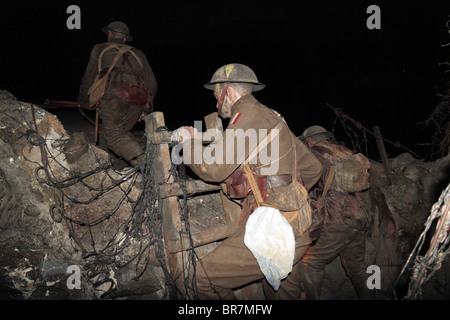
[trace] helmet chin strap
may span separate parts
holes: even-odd
[[[229,84],[227,83],[225,83],[222,90],[222,93],[217,105],[219,115],[220,114],[222,114],[222,108],[224,101],[225,98],[227,93],[227,88],[228,90]]]

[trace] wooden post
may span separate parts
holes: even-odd
[[[213,184],[208,184],[200,180],[188,180],[183,183],[186,188],[187,194],[198,193],[202,193],[212,191],[217,191],[221,190],[221,186]],[[182,196],[183,194],[182,183],[178,182],[168,183],[160,187],[160,198],[166,198],[174,196]]]
[[[177,197],[158,198],[158,205],[161,211],[162,217],[162,228],[164,243],[166,251],[166,260],[170,274],[173,279],[177,279],[182,282],[181,276],[183,263],[181,254],[168,254],[173,251],[179,236],[179,231],[182,226],[180,215],[180,208],[178,202]],[[171,166],[171,162],[168,144],[156,144],[156,152],[152,169],[155,173],[155,183],[157,188],[162,184],[166,182],[173,183],[174,181],[173,177],[169,177]],[[165,126],[164,116],[162,112],[153,112],[145,117],[147,139],[151,144],[151,138],[158,128]],[[183,288],[180,282],[179,288]]]
[[[163,131],[159,132],[153,132],[151,136],[149,137],[151,142],[154,144],[169,144],[176,141],[172,141],[171,136],[172,132],[166,131]],[[212,138],[208,140],[205,140],[202,135],[202,143],[204,144],[208,144],[213,142],[214,141],[214,137],[210,137]],[[179,143],[180,141],[181,143],[181,137],[180,139]]]
[[[221,119],[218,117],[218,113],[216,112],[214,112],[204,117],[206,129],[217,129],[221,131],[223,131],[223,127]]]
[[[388,159],[386,153],[382,137],[378,126],[374,126],[373,128],[377,144],[381,159],[385,172],[387,176],[389,186],[390,185],[392,185],[392,178],[391,171]]]

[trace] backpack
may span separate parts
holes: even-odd
[[[109,75],[116,65],[121,56],[128,52],[131,52],[142,66],[141,60],[131,51],[132,47],[127,45],[119,45],[114,43],[110,43],[100,54],[98,60],[98,72],[91,86],[88,91],[89,99],[89,103],[91,108],[97,104],[104,96]],[[111,65],[110,65],[106,74],[102,75],[102,67],[101,69],[102,58],[106,51],[116,48],[117,49],[117,53]]]
[[[336,188],[336,191],[347,193],[362,191],[370,187],[369,176],[370,161],[365,156],[360,153],[353,154],[347,149],[344,150],[335,145],[319,143],[315,145],[328,149],[332,153],[324,153],[323,157],[329,160],[330,164],[333,169],[331,172],[334,172],[334,180]]]
[[[129,53],[127,52],[123,54],[122,66],[118,66],[120,71],[116,72],[114,76],[111,81],[111,91],[114,96],[138,106],[143,106],[147,104],[148,100],[148,90],[146,85],[142,79],[136,71],[133,66],[128,59]],[[123,77],[125,74],[129,74],[133,75],[136,81],[136,85],[125,83]],[[135,57],[142,67],[142,63],[139,58],[135,54]],[[127,70],[124,65],[127,64],[129,68]]]

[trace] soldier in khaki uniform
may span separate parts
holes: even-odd
[[[228,127],[217,140],[207,146],[200,146],[204,156],[201,162],[195,162],[194,156],[198,152],[192,152],[191,158],[184,160],[201,179],[212,182],[224,182],[227,187],[227,193],[232,197],[239,198],[242,202],[242,213],[236,232],[198,263],[196,276],[199,299],[235,299],[232,289],[260,280],[265,279],[257,261],[244,243],[245,225],[249,216],[254,210],[256,205],[254,196],[246,183],[247,179],[241,169],[242,159],[246,159],[252,151],[247,143],[244,149],[238,149],[238,138],[234,137],[234,151],[224,148],[230,144],[230,132],[241,129],[245,131],[251,129],[258,133],[260,129],[272,129],[279,125],[278,155],[270,165],[276,164],[274,172],[263,174],[263,169],[269,166],[259,153],[250,165],[262,194],[271,202],[283,198],[289,200],[289,195],[284,191],[292,183],[293,171],[297,173],[297,180],[301,182],[306,189],[310,189],[321,177],[322,167],[319,161],[289,129],[281,116],[276,112],[258,102],[251,92],[263,89],[264,85],[260,83],[251,69],[242,64],[229,64],[218,69],[213,76],[211,82],[205,84],[206,89],[214,90],[219,115],[223,118],[231,118]],[[293,229],[296,240],[294,266],[290,275],[282,281],[279,289],[276,293],[265,280],[263,281],[266,297],[270,299],[299,299],[301,294],[300,279],[300,271],[297,263],[305,252],[310,242],[307,231],[308,225],[299,227],[299,212],[294,212],[289,221]],[[189,127],[182,127],[187,134],[180,134],[183,139],[183,144],[194,148],[196,129]],[[221,158],[220,152],[211,150],[221,143],[224,147]],[[230,152],[235,152],[233,161],[225,159]],[[207,155],[214,154],[217,158],[213,162]],[[266,149],[271,150],[269,143]]]
[[[328,156],[337,154],[346,155],[353,155],[352,151],[343,146],[336,143],[332,134],[323,127],[316,125],[310,127],[303,132],[301,139],[322,163],[323,171],[321,179],[312,192],[317,194],[320,204],[316,204],[318,211],[314,216],[314,223],[310,235],[314,242],[302,259],[308,274],[316,290],[316,294],[320,296],[325,266],[339,255],[343,266],[347,274],[352,280],[358,299],[374,299],[374,291],[369,289],[366,283],[368,276],[367,272],[368,265],[365,260],[366,246],[366,234],[374,220],[369,207],[368,190],[351,192],[345,192],[339,189],[331,171],[332,166]],[[330,180],[327,182],[329,176],[331,176]]]
[[[131,46],[131,50],[123,54],[109,73],[104,95],[98,103],[98,108],[104,131],[104,135],[108,148],[134,166],[138,164],[143,155],[144,151],[139,142],[130,131],[136,124],[143,112],[150,113],[153,109],[153,102],[158,87],[156,79],[145,55],[141,50]],[[126,42],[132,41],[128,26],[118,20],[101,29],[107,34],[108,41],[94,46],[91,52],[90,59],[83,77],[78,102],[83,105],[89,105],[89,90],[99,72],[99,62],[102,76],[106,76],[108,71],[114,60],[119,48],[126,46]]]

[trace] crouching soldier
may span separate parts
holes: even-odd
[[[199,299],[235,299],[232,289],[265,279],[256,258],[244,243],[245,227],[251,214],[261,202],[280,207],[280,211],[292,227],[295,238],[295,254],[290,275],[282,281],[277,292],[263,280],[264,291],[268,299],[299,299],[301,295],[300,271],[298,262],[310,244],[309,236],[307,230],[311,222],[307,191],[319,180],[322,170],[320,162],[290,130],[282,117],[276,112],[257,101],[251,93],[264,88],[250,68],[240,64],[228,64],[218,69],[209,83],[205,84],[206,88],[214,91],[219,115],[223,118],[231,118],[226,130],[208,146],[203,146],[197,141],[202,159],[196,163],[194,158],[199,152],[192,152],[192,158],[188,164],[201,179],[211,182],[223,182],[230,197],[241,200],[242,206],[241,218],[236,231],[197,264],[197,286]],[[260,132],[273,133],[275,128],[278,132],[275,140],[268,140],[266,147],[256,146],[250,147],[250,143],[245,143],[243,149],[238,149],[247,138],[241,139],[233,133],[240,132],[255,132],[257,145],[263,140]],[[188,134],[183,139],[183,148],[190,145],[194,149],[196,129],[189,127],[182,127]],[[271,151],[271,155],[278,154],[269,164],[261,154],[262,149]],[[235,147],[230,150],[230,145]]]

